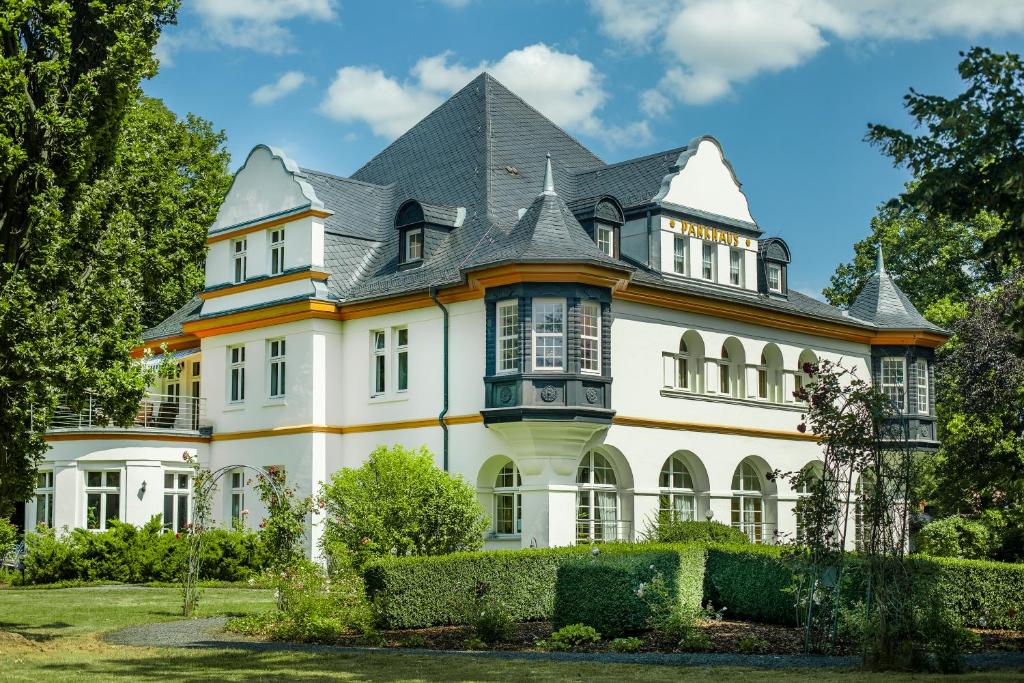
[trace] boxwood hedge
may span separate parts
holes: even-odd
[[[649,627],[652,616],[680,608],[696,611],[702,604],[705,551],[700,546],[679,546],[644,552],[602,554],[596,557],[574,558],[562,564],[557,571],[555,589],[553,621],[556,627],[579,623],[591,626],[606,637],[643,632]]]
[[[714,545],[708,547],[704,581],[705,601],[709,601],[717,608],[726,607],[728,616],[762,622],[788,624],[795,623],[797,616],[792,595],[783,590],[793,585],[793,573],[781,561],[782,547],[748,544],[749,545]]]
[[[912,565],[918,604],[929,604],[934,601],[939,601],[962,617],[967,626],[1024,629],[1024,565],[977,560],[917,556],[912,558]]]

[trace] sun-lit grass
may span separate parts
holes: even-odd
[[[579,680],[620,683],[624,680],[665,681],[805,681],[878,682],[895,680],[976,681],[1021,681],[1021,672],[984,673],[958,677],[872,675],[837,671],[772,671],[732,668],[696,668],[539,661],[459,656],[415,656],[396,653],[346,654],[331,652],[263,652],[223,649],[159,649],[109,645],[98,638],[98,634],[124,626],[179,619],[180,594],[175,588],[90,588],[78,589],[0,591],[0,681],[71,681],[144,680],[236,681],[247,680],[442,681],[552,681]],[[273,606],[270,591],[239,588],[207,588],[199,612],[203,616],[269,609]]]

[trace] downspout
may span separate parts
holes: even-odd
[[[646,260],[646,266],[654,268],[654,251],[652,227],[652,213],[649,208],[646,212],[646,223],[648,246]]]
[[[443,367],[443,407],[438,416],[438,421],[443,431],[443,469],[447,472],[449,468],[449,439],[448,426],[445,419],[449,408],[449,311],[438,299],[436,286],[430,286],[430,297],[441,310],[443,315],[443,343],[442,347]]]

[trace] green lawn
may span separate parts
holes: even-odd
[[[98,640],[97,634],[124,626],[179,618],[179,592],[172,588],[92,588],[84,589],[26,590],[0,590],[0,681],[41,681],[144,680],[243,681],[255,680],[438,681],[578,680],[620,682],[624,680],[667,681],[818,681],[892,681],[898,677],[822,671],[770,672],[745,669],[685,669],[669,667],[543,662],[444,656],[408,656],[395,653],[373,654],[262,653],[241,651],[138,648],[110,645]],[[206,588],[202,597],[201,616],[273,608],[270,591],[238,588]],[[906,676],[898,680],[1012,681],[1021,679],[1020,671],[955,677]]]

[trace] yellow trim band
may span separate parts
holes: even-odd
[[[661,420],[615,415],[613,419],[613,424],[623,426],[723,434],[753,437],[816,442],[818,437],[812,434],[800,433],[795,430],[791,431],[690,422]]]
[[[234,238],[262,230],[279,225],[303,219],[308,217],[325,218],[333,214],[332,212],[315,209],[308,209],[298,213],[272,219],[244,227],[210,236],[207,238],[207,245]]]
[[[441,427],[436,417],[423,419],[362,424],[343,426],[319,425],[311,424],[281,427],[263,430],[216,433],[210,438],[215,441],[222,441],[317,433],[336,434],[346,434],[385,431],[392,431],[430,427]],[[449,426],[456,425],[479,423],[483,423],[483,417],[479,414],[446,417],[445,421]]]
[[[208,443],[212,437],[196,435],[174,435],[154,433],[118,432],[68,432],[45,434],[44,439],[48,442],[92,440],[130,440]]]

